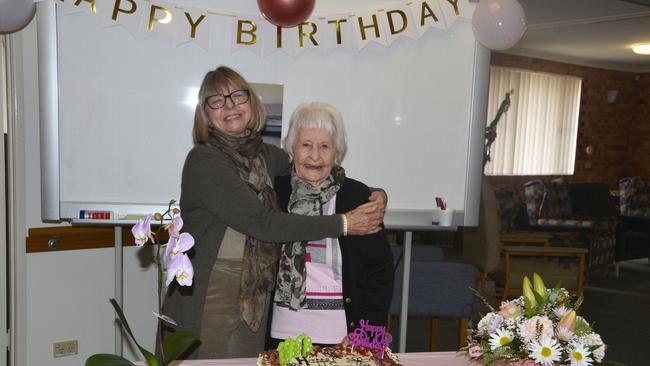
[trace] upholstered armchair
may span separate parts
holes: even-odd
[[[615,255],[616,262],[647,257],[650,259],[650,179],[637,177],[627,177],[619,180],[619,199],[620,206],[619,227],[617,231],[617,241]],[[616,269],[618,273],[618,264]]]
[[[516,222],[508,208],[516,206],[516,192],[499,190],[496,196],[488,179],[484,176],[479,209],[479,225],[475,227],[463,227],[463,256],[465,260],[475,265],[480,273],[479,290],[487,293],[485,283],[489,280],[494,281],[497,291],[494,295],[506,298],[520,295],[523,276],[531,277],[533,273],[537,273],[550,283],[561,282],[564,287],[576,293],[582,293],[586,248],[558,247],[549,242],[551,236],[546,233],[514,231],[506,232],[510,222]],[[502,199],[509,197],[500,204],[497,199],[497,195]],[[501,224],[506,226],[502,233]]]
[[[567,183],[560,179],[549,182],[538,180],[530,181],[525,184],[525,195],[527,211],[531,226],[537,230],[551,232],[554,236],[553,241],[557,244],[562,243],[568,247],[582,247],[588,249],[587,270],[599,268],[605,273],[608,265],[614,262],[614,253],[616,242],[616,231],[617,221],[612,206],[607,184],[599,182]]]

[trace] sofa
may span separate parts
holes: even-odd
[[[590,182],[568,183],[561,179],[549,181],[533,180],[524,184],[526,207],[530,225],[537,231],[546,231],[554,233],[556,242],[563,241],[567,247],[583,247],[588,250],[587,263],[587,269],[592,270],[598,268],[605,274],[608,265],[614,263],[618,220],[612,204],[608,185],[603,182]]]
[[[617,241],[615,255],[616,262],[634,259],[645,258],[650,258],[650,178],[634,177],[626,177],[619,180],[619,203],[620,207],[619,226],[617,232]]]

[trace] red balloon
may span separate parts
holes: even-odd
[[[315,4],[315,0],[257,0],[259,9],[264,17],[273,24],[283,27],[293,27],[307,20],[313,11]]]
[[[36,11],[36,4],[31,0],[0,0],[0,34],[12,33],[20,30],[26,26],[32,19]]]

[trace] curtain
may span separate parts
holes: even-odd
[[[490,75],[487,125],[494,118],[501,102],[509,90],[514,89],[509,111],[502,116],[497,126],[497,137],[491,148],[491,160],[486,164],[485,175],[572,175],[574,170],[581,86],[582,80],[577,77],[536,72],[492,66]]]

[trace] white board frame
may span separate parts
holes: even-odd
[[[143,203],[131,203],[97,202],[65,200],[61,195],[61,165],[60,124],[59,117],[61,98],[59,87],[59,72],[57,42],[57,10],[53,1],[38,2],[39,71],[40,89],[41,133],[42,218],[45,221],[74,220],[81,209],[90,210],[109,210],[123,214],[144,213],[159,210],[165,206],[165,202]],[[467,87],[471,96],[467,112],[468,123],[467,134],[464,140],[466,154],[463,162],[465,166],[463,178],[465,182],[462,197],[456,198],[463,203],[456,210],[453,225],[473,226],[477,224],[483,147],[483,134],[485,126],[485,115],[487,99],[487,87],[489,68],[489,52],[475,41],[471,44],[473,57],[471,70],[464,70],[471,73],[471,83]],[[400,228],[425,228],[430,226],[430,210],[426,208],[392,208],[390,199],[386,220],[387,227]],[[428,195],[421,198],[430,202],[433,209],[433,196]],[[369,184],[382,187],[382,182],[368,182]],[[283,114],[287,119],[291,112],[285,110]],[[254,82],[267,82],[270,80],[250,80]],[[353,170],[351,176],[358,177]],[[394,197],[388,189],[389,197]],[[145,43],[150,40],[140,40]]]

